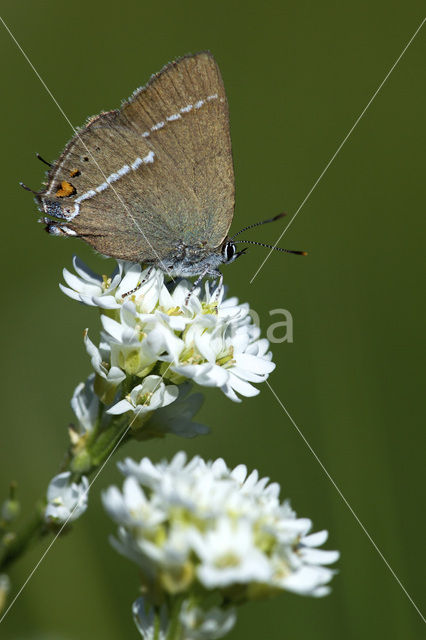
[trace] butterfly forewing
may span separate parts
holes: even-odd
[[[226,96],[219,70],[211,54],[206,52],[183,58],[168,65],[144,87],[136,92],[120,109],[93,118],[66,147],[61,157],[49,173],[47,190],[38,197],[47,215],[66,220],[62,226],[64,232],[79,235],[104,254],[135,261],[161,260],[182,245],[215,248],[221,244],[227,233],[232,220],[234,204],[234,182]]]

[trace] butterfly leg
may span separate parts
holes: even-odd
[[[121,295],[122,299],[123,299],[134,293],[140,289],[143,284],[150,278],[153,268],[154,267],[149,267],[149,268],[146,275],[138,284],[138,285],[129,291]]]
[[[195,281],[192,287],[187,295],[185,299],[185,305],[188,305],[190,298],[194,292],[197,287],[207,274],[208,272],[208,268],[202,273],[201,273]]]

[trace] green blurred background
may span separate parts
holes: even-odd
[[[269,309],[287,308],[294,318],[294,343],[273,346],[277,367],[269,382],[419,607],[423,600],[425,522],[422,495],[425,438],[421,418],[424,411],[421,347],[424,343],[424,292],[420,285],[424,258],[425,176],[425,29],[420,33],[282,240],[282,247],[310,250],[308,259],[273,254],[252,284],[248,283],[267,253],[255,248],[224,273],[231,293],[249,302],[259,314],[264,331],[270,322]],[[2,15],[74,125],[81,125],[88,116],[115,107],[166,62],[185,53],[210,48],[219,62],[229,97],[237,192],[234,230],[283,210],[293,214],[425,15],[423,1],[271,2],[104,2],[2,1]],[[63,266],[70,267],[74,252],[101,273],[113,268],[81,242],[53,239],[42,231],[31,196],[18,187],[19,179],[38,189],[45,173],[34,152],[54,160],[71,135],[69,126],[5,30],[0,27],[1,98],[2,272],[3,289],[2,358],[1,494],[5,496],[9,480],[16,479],[24,508],[29,509],[57,470],[67,443],[67,423],[73,418],[68,402],[75,385],[91,371],[82,343],[83,327],[90,326],[93,335],[99,326],[96,312],[66,299],[57,288]],[[159,442],[129,445],[120,455],[168,457],[180,449],[214,458],[222,455],[231,466],[243,462],[280,483],[299,515],[312,517],[315,528],[330,530],[329,548],[342,550],[332,595],[320,601],[289,594],[242,608],[231,640],[254,639],[420,638],[424,630],[420,617],[265,384],[259,396],[236,406],[215,390],[208,390],[201,420],[212,427],[212,435],[187,442],[173,437]],[[109,464],[91,493],[91,508],[70,534],[55,544],[4,621],[0,635],[6,639],[72,640],[137,638],[129,607],[138,593],[138,576],[134,566],[111,550],[107,539],[114,527],[100,506],[99,491],[120,478],[114,464]],[[45,547],[41,544],[14,566],[11,576],[15,590],[21,586]],[[275,241],[282,223],[252,233],[252,239]]]

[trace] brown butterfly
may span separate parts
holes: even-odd
[[[228,235],[234,212],[234,179],[227,100],[219,68],[210,52],[202,52],[181,58],[169,64],[151,78],[147,85],[139,89],[117,110],[102,113],[90,119],[67,145],[57,162],[49,167],[46,190],[36,193],[37,203],[46,216],[41,219],[50,234],[82,238],[99,252],[112,257],[159,267],[172,276],[201,276],[220,276],[219,265],[231,262],[246,250],[237,252],[235,242]],[[249,228],[280,218],[281,215],[245,228]],[[244,240],[249,244],[263,244]]]

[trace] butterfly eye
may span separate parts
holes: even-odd
[[[223,249],[223,254],[225,263],[226,262],[231,262],[235,259],[236,249],[235,245],[232,241],[228,241],[225,245]]]

